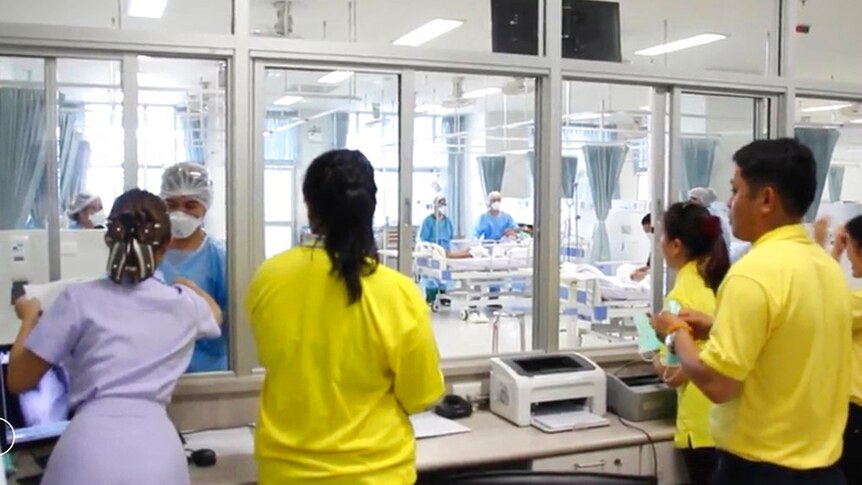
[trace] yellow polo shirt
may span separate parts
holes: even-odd
[[[854,292],[851,296],[851,301],[853,321],[853,344],[852,361],[853,363],[851,375],[851,392],[850,401],[857,405],[862,406],[862,290]]]
[[[331,485],[412,484],[416,480],[414,439],[408,415],[426,410],[444,395],[444,385],[428,309],[414,282],[381,264],[373,274],[362,278],[362,300],[349,306],[344,282],[330,274],[331,262],[324,250],[301,246],[270,259],[260,267],[249,288],[246,302],[261,364],[266,368],[256,432],[256,455],[261,485],[319,483]]]
[[[692,382],[688,382],[677,388],[678,400],[675,437],[674,441],[676,448],[694,448],[713,447],[714,443],[709,428],[710,413],[713,406],[710,400]],[[666,297],[666,301],[675,300],[683,308],[697,311],[709,315],[714,315],[716,306],[716,296],[698,272],[697,263],[693,261],[688,263],[681,268],[677,274],[673,288]],[[697,344],[702,347],[704,342],[699,340]],[[672,368],[669,372],[675,372]]]
[[[830,466],[841,456],[843,434],[847,418],[851,361],[851,316],[850,295],[844,275],[836,262],[810,239],[802,224],[778,228],[759,239],[748,254],[732,267],[719,292],[716,318],[708,341],[699,356],[706,365],[724,375],[742,383],[741,394],[731,401],[714,407],[711,428],[717,447],[748,460],[767,462],[794,469],[809,469]]]

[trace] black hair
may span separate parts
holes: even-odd
[[[374,179],[374,170],[368,159],[360,151],[334,150],[318,156],[311,164],[306,172],[302,190],[308,207],[313,232],[322,236],[322,243],[332,263],[331,273],[340,277],[346,284],[349,304],[357,302],[362,297],[361,277],[372,274],[380,263],[373,231],[373,217],[376,207],[377,188]]]
[[[644,226],[651,225],[652,221],[651,213],[647,213],[641,220],[641,225]]]
[[[845,229],[848,236],[855,242],[857,247],[862,246],[862,216],[857,216],[852,219],[845,225]]]
[[[699,204],[691,202],[680,202],[670,206],[663,216],[663,228],[665,236],[668,240],[679,240],[685,248],[689,257],[698,261],[698,271],[712,290],[716,293],[730,267],[728,249],[723,237],[720,219],[710,214],[708,210]]]
[[[815,199],[816,187],[816,162],[811,150],[796,139],[782,138],[771,140],[757,140],[745,146],[736,152],[733,158],[746,182],[754,188],[759,189],[768,186],[773,188],[781,199],[784,210],[793,217],[803,217]]]
[[[106,225],[105,241],[110,250],[107,267],[110,278],[117,284],[136,284],[149,278],[155,273],[158,262],[159,250],[167,247],[171,239],[171,224],[165,203],[161,198],[151,193],[136,188],[126,192],[116,199]]]

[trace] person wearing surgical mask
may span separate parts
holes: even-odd
[[[70,221],[70,229],[99,229],[103,228],[107,218],[103,208],[103,205],[100,197],[85,191],[78,194],[69,206],[66,213]]]
[[[212,238],[205,231],[203,225],[204,218],[213,201],[213,185],[207,168],[195,163],[183,162],[168,168],[163,175],[160,195],[166,202],[171,222],[172,241],[160,267],[166,281],[170,283],[178,277],[191,280],[217,302],[223,314],[227,316],[227,302],[226,251],[223,243]],[[205,372],[226,371],[228,367],[228,324],[223,322],[221,337],[197,340],[188,372]]]
[[[422,224],[419,236],[420,241],[432,243],[439,245],[448,253],[451,249],[451,243],[454,236],[454,227],[450,218],[446,215],[447,209],[447,202],[445,197],[437,196],[434,200],[434,213],[426,217]]]
[[[488,195],[488,212],[482,215],[477,222],[474,235],[478,239],[483,239],[489,241],[499,241],[508,236],[515,236],[519,230],[518,226],[510,215],[501,210],[502,196],[500,192],[494,191]]]

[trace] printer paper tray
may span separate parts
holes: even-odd
[[[531,424],[535,427],[547,433],[553,433],[609,426],[609,421],[605,418],[594,414],[584,410],[574,410],[572,411],[534,415],[531,420]]]

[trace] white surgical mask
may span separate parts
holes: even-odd
[[[200,219],[181,211],[174,211],[170,213],[171,229],[172,236],[177,239],[184,239],[188,238],[201,226],[202,222]]]
[[[447,207],[445,206],[441,206],[437,208],[438,212],[442,215],[446,215],[447,211]]]
[[[101,226],[105,225],[107,219],[104,210],[99,211],[90,215],[89,218],[94,227]]]
[[[497,202],[493,202],[490,206],[491,210],[496,211],[500,211],[501,205],[501,204],[498,200]]]

